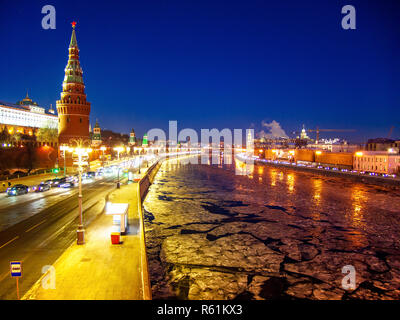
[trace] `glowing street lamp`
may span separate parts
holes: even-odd
[[[126,149],[124,147],[120,146],[119,147],[115,147],[114,150],[115,151],[119,152],[118,153],[118,161],[120,158],[120,152],[122,152]]]
[[[71,142],[77,143],[75,148],[71,148],[68,150],[72,152],[78,156],[78,165],[79,181],[78,179],[79,187],[79,193],[78,197],[79,205],[79,212],[80,222],[78,226],[77,235],[77,245],[81,245],[85,243],[84,238],[83,220],[82,213],[82,177],[83,165],[85,165],[88,163],[83,159],[88,159],[89,154],[93,149],[84,147],[85,143],[90,143],[90,140],[76,139],[71,139]]]
[[[118,153],[118,160],[120,160],[120,152],[122,152],[126,149],[124,147],[120,146],[119,147],[115,147],[114,150],[115,151],[119,152]],[[117,171],[118,177],[117,184],[117,188],[120,188],[120,183],[119,174],[120,168],[118,167]]]
[[[105,146],[101,146],[100,149],[102,152],[102,160],[104,163],[105,158],[104,153],[107,148]]]
[[[354,154],[358,157],[362,157],[363,156],[363,152],[357,152]]]
[[[70,147],[67,145],[61,145],[60,148],[61,151],[63,151],[64,163],[64,176],[66,176],[66,152],[69,151],[70,151]]]

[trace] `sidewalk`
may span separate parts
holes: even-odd
[[[56,279],[56,289],[43,289],[42,284],[43,276],[25,295],[22,299],[53,300],[138,300],[144,299],[142,282],[140,232],[140,224],[138,210],[138,183],[132,183],[128,185],[121,185],[121,189],[115,189],[110,195],[108,201],[115,203],[129,203],[129,213],[128,218],[129,228],[127,234],[122,237],[122,244],[112,246],[110,236],[112,225],[112,216],[103,214],[93,221],[85,231],[85,245],[72,244],[59,258],[54,264]]]

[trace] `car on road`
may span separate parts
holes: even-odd
[[[42,183],[49,184],[51,186],[53,183],[53,179],[49,179],[45,181]]]
[[[96,171],[96,175],[97,177],[101,177],[104,176],[104,172],[103,169],[100,169]]]
[[[63,184],[67,182],[68,182],[68,178],[66,177],[62,177],[64,178],[57,178],[53,179],[52,187],[59,187]]]
[[[41,182],[43,183],[38,184],[40,185],[35,186],[35,191],[38,192],[42,192],[50,190],[51,186],[49,184],[45,183]]]
[[[55,178],[51,180],[51,186],[54,187],[58,187],[59,184],[61,179],[59,178]]]
[[[113,169],[109,167],[106,167],[104,170],[105,175],[107,175],[107,176],[112,174],[113,173]]]
[[[70,181],[74,182],[75,178],[75,176],[68,176],[62,179],[65,179],[65,182],[69,182]]]
[[[73,185],[75,185],[73,181],[67,181],[58,185],[60,186],[58,187],[65,188],[71,188],[75,186]]]
[[[20,184],[18,184],[11,187],[6,190],[8,196],[14,196],[22,194],[26,194],[30,191],[29,190],[28,186]]]
[[[87,177],[90,178],[94,178],[96,174],[97,173],[93,171],[89,171],[88,173],[87,171]]]

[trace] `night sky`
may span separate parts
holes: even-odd
[[[262,129],[261,122],[278,121],[289,136],[305,124],[307,128],[328,128],[357,129],[355,133],[321,134],[321,137],[347,137],[351,141],[364,141],[369,138],[388,136],[391,126],[395,126],[391,137],[400,139],[400,1],[379,0],[369,1],[304,1],[296,0],[274,1],[203,1],[177,0],[159,1],[64,1],[0,0],[1,75],[0,80],[0,101],[15,102],[24,98],[27,90],[33,100],[46,107],[60,98],[61,87],[68,56],[68,46],[72,30],[70,22],[77,21],[76,30],[88,101],[92,104],[91,119],[92,125],[98,119],[101,127],[127,133],[134,127],[139,136],[151,128],[168,128],[168,120],[178,120],[178,128],[244,128],[254,127],[256,132]],[[343,30],[341,26],[341,7],[347,4],[355,5],[357,14],[357,30]],[[41,26],[42,17],[41,8],[48,3],[56,7],[56,30],[44,30]]]

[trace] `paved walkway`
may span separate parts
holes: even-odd
[[[129,203],[129,213],[128,218],[129,228],[127,234],[122,237],[122,245],[111,245],[110,233],[112,228],[112,217],[104,214],[92,222],[85,232],[86,244],[80,246],[75,243],[68,248],[53,265],[56,277],[56,289],[43,289],[44,276],[26,293],[23,299],[52,300],[138,300],[143,299],[140,252],[140,228],[138,210],[138,183],[132,183],[128,185],[123,185],[111,193],[108,200],[113,203]]]

